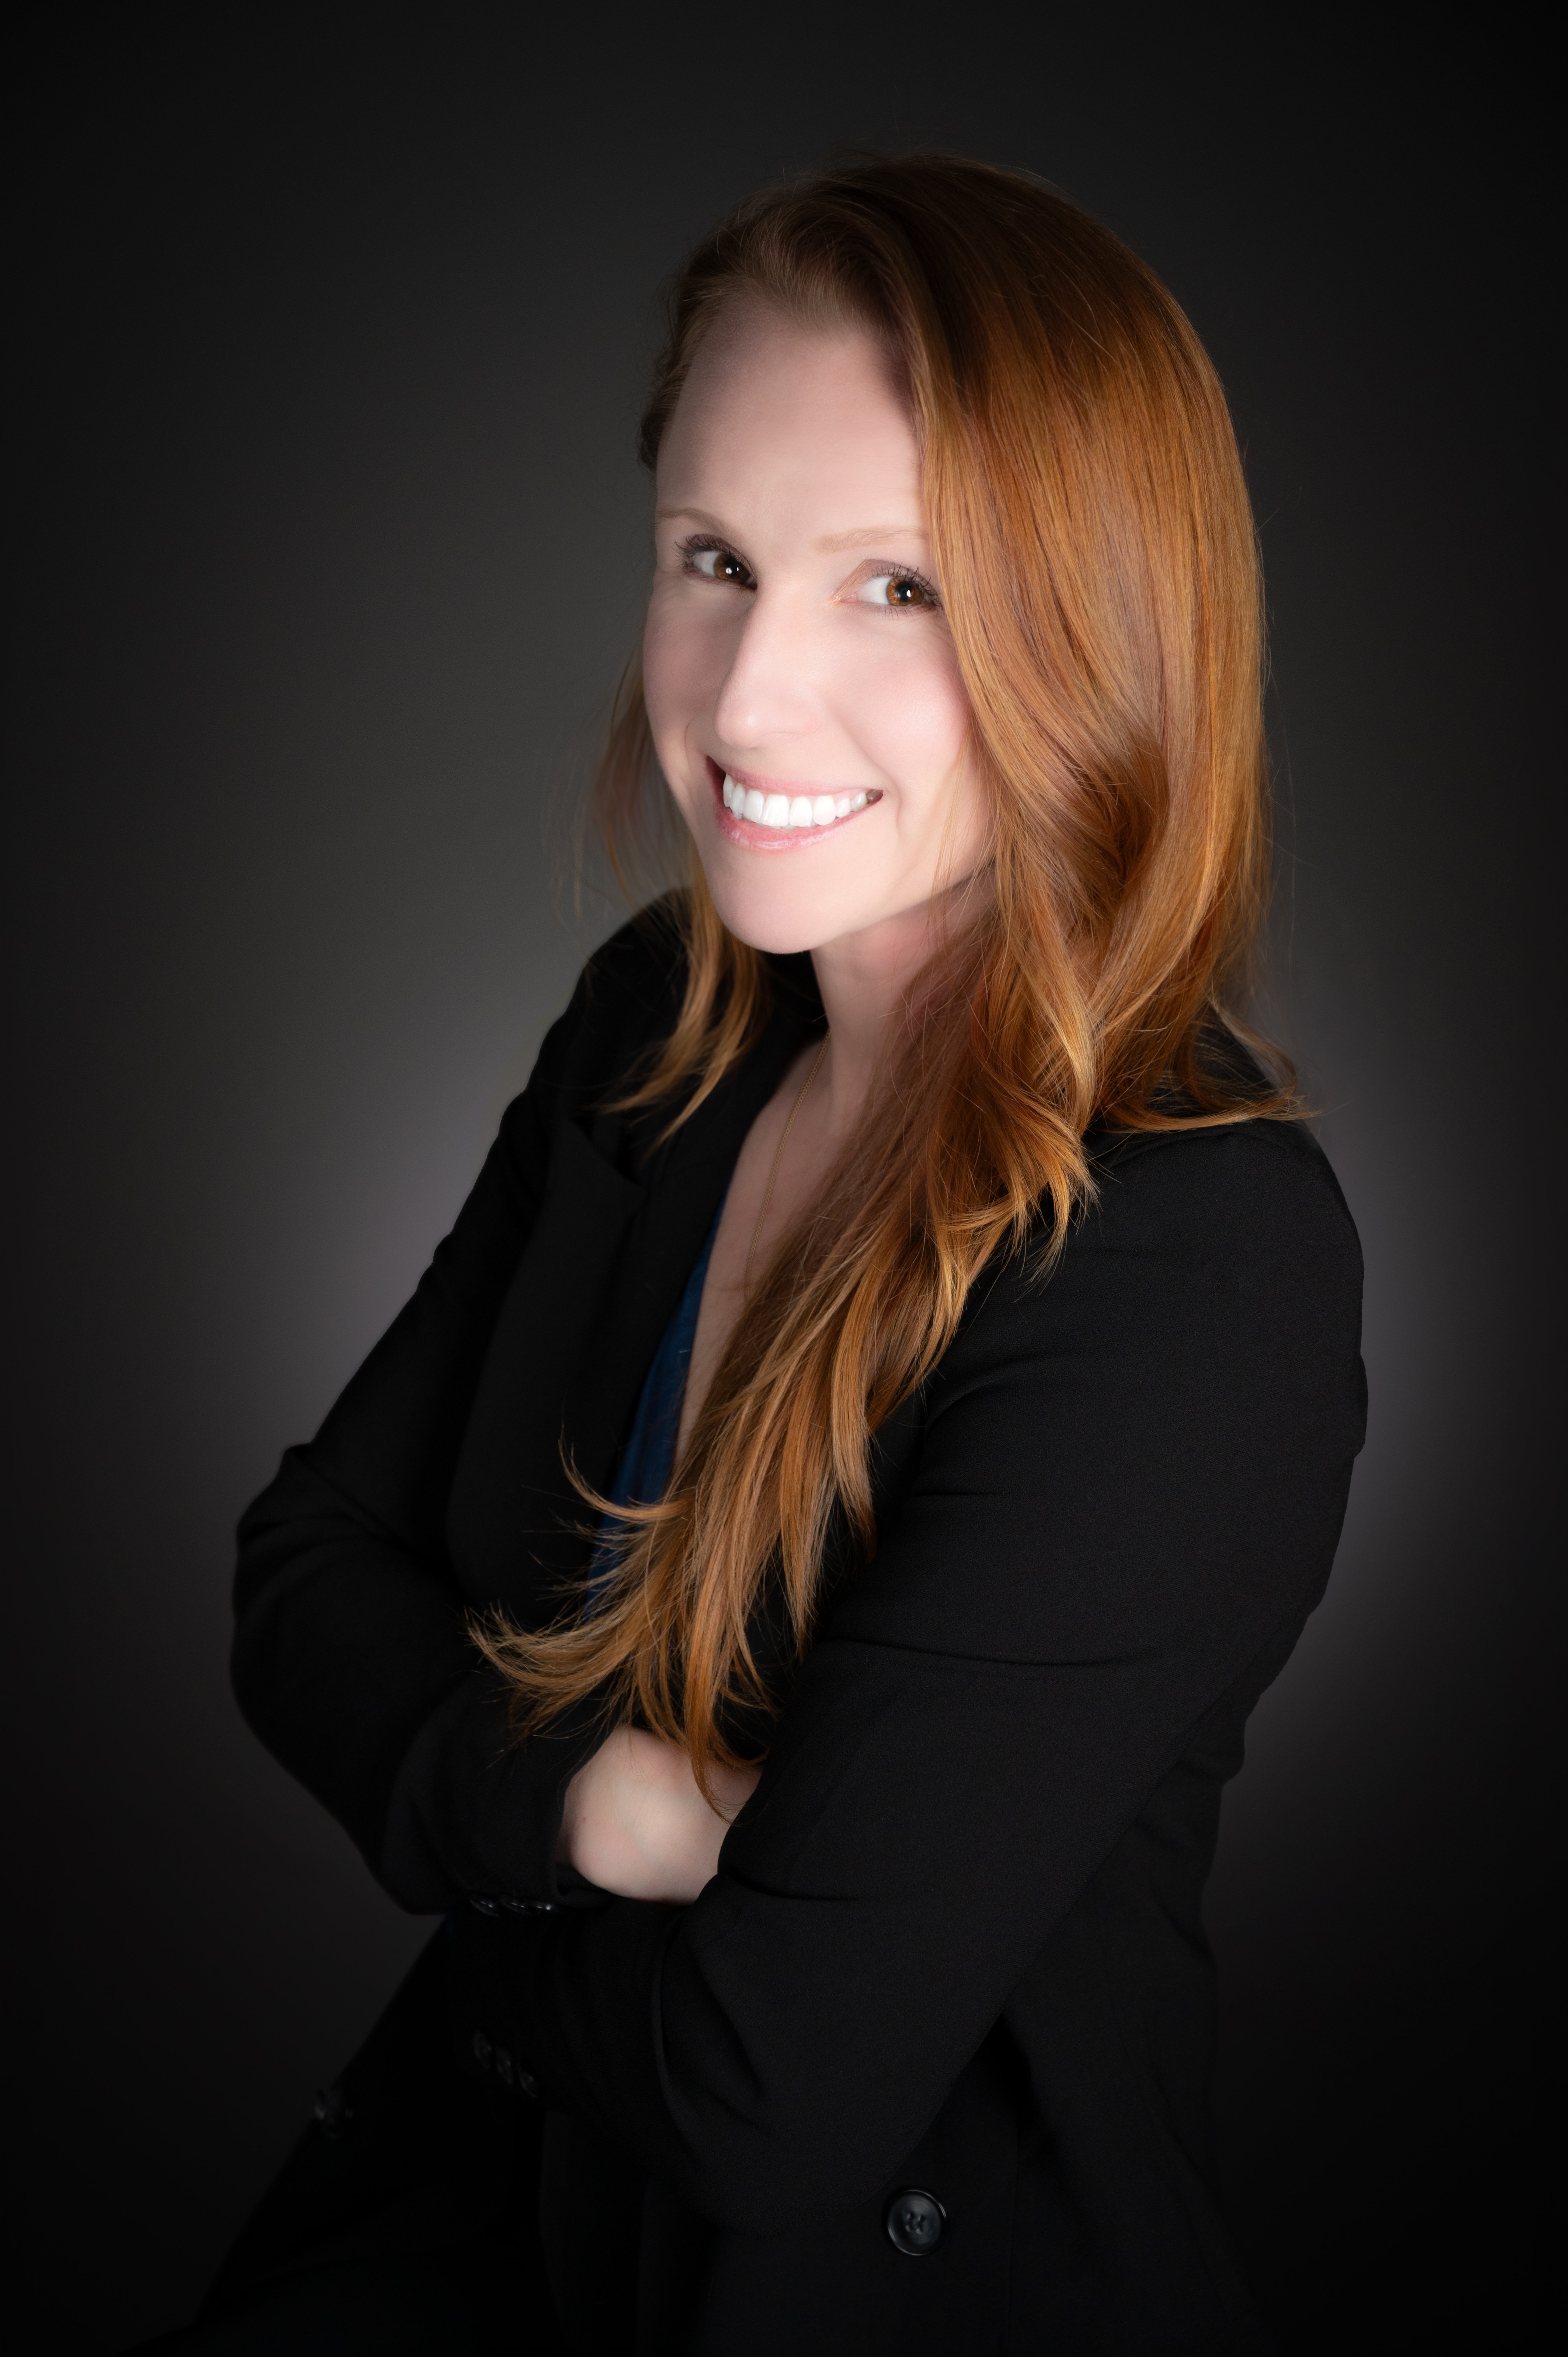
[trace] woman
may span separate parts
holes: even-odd
[[[1363,1424],[1357,1240],[1328,1166],[1227,1010],[1261,909],[1266,863],[1255,544],[1233,436],[1214,372],[1172,297],[1107,231],[1030,179],[920,155],[838,172],[744,207],[682,274],[642,439],[657,484],[657,565],[639,672],[623,694],[600,784],[612,845],[647,845],[672,806],[691,870],[593,959],[433,1268],[309,1448],[295,1450],[242,1525],[235,1683],[258,1735],[344,1823],[391,1893],[447,1921],[244,2235],[184,2347],[689,2352],[1237,2351],[1266,2348],[1216,2212],[1206,2099],[1215,1999],[1199,1902],[1246,1717],[1324,1589]]]

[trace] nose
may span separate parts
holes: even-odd
[[[714,726],[722,743],[737,753],[753,752],[779,740],[800,737],[815,725],[819,715],[811,629],[800,602],[783,592],[755,591],[714,706]]]

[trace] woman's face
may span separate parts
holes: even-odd
[[[914,432],[879,345],[865,332],[813,330],[757,302],[736,302],[703,339],[664,436],[658,465],[657,568],[644,641],[645,692],[659,760],[694,838],[718,912],[736,936],[764,951],[811,951],[908,914],[981,864],[988,829],[969,748],[969,711],[931,568]]]

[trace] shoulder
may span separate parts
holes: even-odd
[[[644,1079],[680,1020],[690,969],[684,892],[669,893],[637,913],[595,951],[582,970],[570,1004],[545,1039],[529,1090],[509,1108],[502,1123],[574,1121],[589,1131],[598,1150],[615,1159],[644,1151],[650,1134],[662,1130],[669,1108],[645,1107],[622,1118],[614,1106]],[[809,955],[767,955],[766,1019],[797,1030],[822,1014]]]
[[[1091,1139],[1097,1194],[1077,1217],[1053,1265],[1043,1270],[1038,1244],[1002,1264],[979,1286],[943,1372],[948,1381],[1046,1364],[1118,1392],[1150,1383],[1164,1393],[1196,1388],[1238,1405],[1250,1391],[1301,1405],[1331,1392],[1359,1416],[1361,1259],[1356,1230],[1326,1155],[1303,1125],[1261,1119],[1222,1127]]]
[[[568,1013],[577,1036],[613,1056],[629,1041],[641,1042],[668,1033],[676,1019],[685,985],[688,966],[683,894],[672,891],[639,910],[595,951],[583,968]]]
[[[878,1530],[890,1540],[922,1517],[963,1550],[964,1582],[953,1587],[950,1549],[932,1576],[944,1614],[993,1595],[988,1551],[1025,1567],[1028,1579],[986,1609],[996,1624],[1026,1631],[1036,1657],[1070,1658],[1059,1612],[1089,1614],[1078,1626],[1083,1652],[1147,1654],[1152,1631],[1187,1626],[1196,1608],[1252,1645],[1320,1588],[1344,1508],[1350,1467],[1365,1436],[1366,1392],[1359,1353],[1360,1257],[1353,1225],[1321,1148],[1301,1126],[1260,1119],[1222,1128],[1095,1139],[1098,1195],[1077,1217],[1054,1262],[1043,1264],[1044,1232],[976,1284],[957,1335],[930,1377],[878,1434]],[[981,1516],[995,1506],[999,1539],[985,1541]]]
[[[501,1134],[542,1123],[548,1130],[564,1118],[592,1122],[596,1113],[631,1083],[651,1049],[669,1035],[678,1018],[688,966],[680,895],[671,894],[638,912],[590,954],[582,969],[569,1003],[545,1036],[528,1090],[506,1109]]]
[[[1228,1265],[1279,1257],[1360,1283],[1360,1243],[1327,1156],[1305,1123],[1257,1118],[1230,1125],[1155,1133],[1100,1133],[1087,1141],[1097,1190],[1063,1254],[1154,1246],[1193,1251]]]

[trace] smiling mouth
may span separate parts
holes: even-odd
[[[757,847],[778,848],[823,837],[883,798],[876,789],[794,794],[757,787],[720,770],[710,758],[708,767],[722,805],[724,832],[733,839]]]

